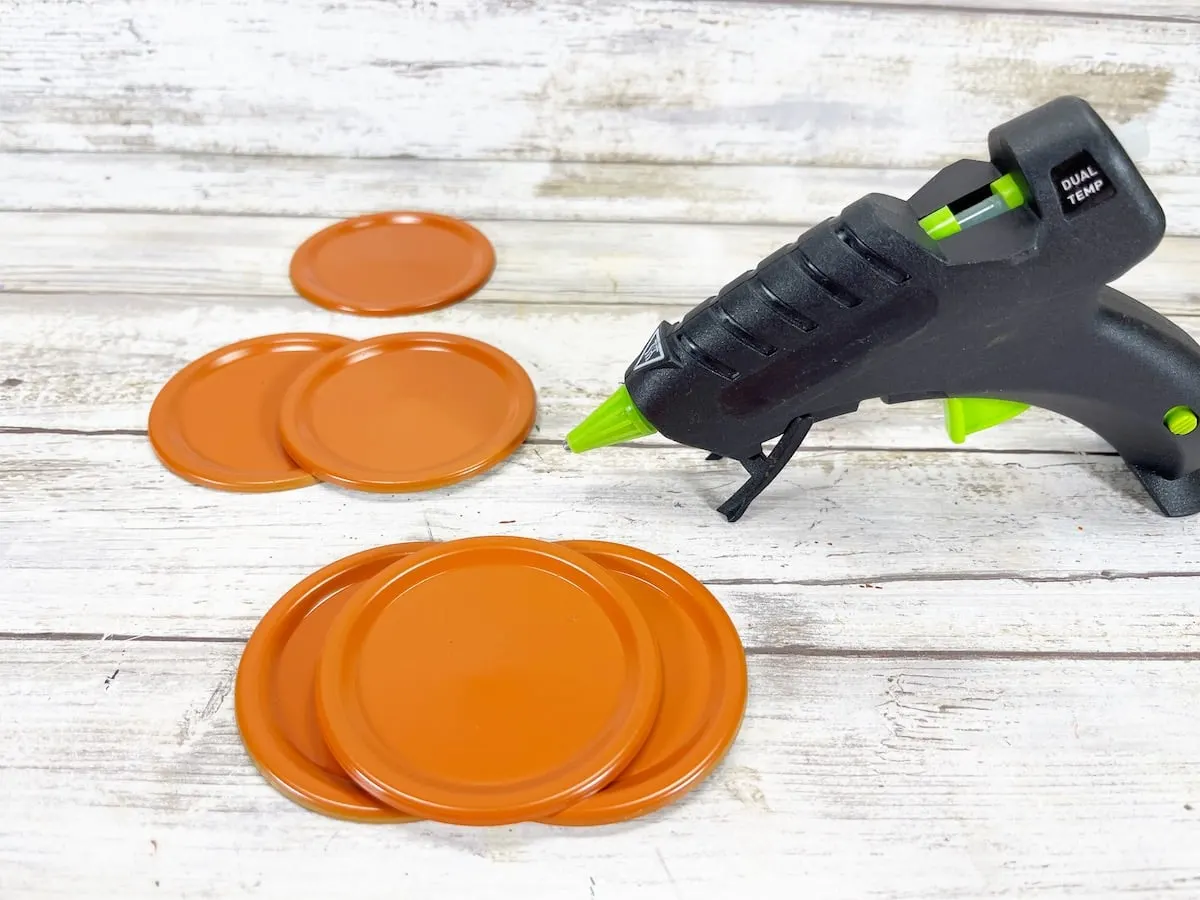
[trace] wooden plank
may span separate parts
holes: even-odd
[[[142,429],[153,395],[172,374],[195,357],[239,338],[287,330],[331,331],[356,337],[420,327],[468,334],[504,347],[527,367],[538,386],[541,410],[539,435],[560,438],[609,393],[652,328],[662,319],[676,320],[689,306],[789,238],[786,228],[495,222],[485,226],[499,247],[500,269],[477,299],[417,319],[377,320],[331,314],[291,295],[285,274],[289,250],[319,224],[310,220],[206,217],[0,214],[0,268],[10,293],[0,295],[5,327],[0,336],[0,427],[91,429]],[[947,448],[938,403],[885,408],[870,403],[858,414],[818,427],[810,440],[815,447]],[[1192,328],[1200,261],[1187,240],[1172,239],[1118,285]],[[1106,445],[1088,431],[1056,416],[1037,412],[973,438],[967,448],[1105,451]],[[65,289],[126,292],[118,294],[30,296],[26,293]]]
[[[869,6],[895,6],[903,8],[944,8],[959,11],[1030,13],[1053,15],[1073,14],[1085,18],[1080,27],[1086,27],[1096,16],[1113,16],[1131,18],[1160,18],[1175,19],[1187,22],[1200,21],[1200,14],[1192,0],[868,0]],[[817,3],[863,5],[863,0],[810,0]],[[753,2],[753,0],[730,0],[730,2]],[[788,2],[788,0],[768,0],[768,2]]]
[[[1154,132],[1151,171],[1193,171],[1200,123],[1193,114],[1200,80],[1200,22],[1092,17],[1081,40],[1079,18],[1035,14],[981,15],[975,11],[842,5],[574,0],[384,4],[371,0],[299,5],[285,0],[103,0],[83,5],[7,0],[4,21],[11,39],[0,96],[0,150],[101,150],[431,158],[706,162],[844,166],[930,167],[978,149],[991,126],[1064,92],[1086,96],[1112,121],[1144,119]]]
[[[308,306],[295,297],[287,277],[288,262],[299,242],[334,220],[278,217],[36,213],[0,213],[0,292],[204,295],[242,298],[287,297],[294,310]],[[498,268],[490,283],[472,301],[670,305],[694,305],[798,235],[797,226],[496,221],[478,223],[496,247]],[[1151,257],[1115,284],[1169,316],[1199,313],[1200,256],[1192,239],[1168,238]],[[398,320],[404,327],[425,318]]]
[[[294,297],[287,275],[289,261],[300,241],[335,220],[302,218],[42,213],[0,213],[0,277],[5,291],[143,293]],[[628,223],[494,221],[478,223],[496,247],[498,268],[479,300],[538,301],[551,296],[567,301],[620,302],[631,294],[694,303],[795,237],[798,229],[786,226],[716,226]]]
[[[686,307],[666,306],[466,303],[412,319],[385,322],[330,313],[303,302],[278,298],[163,298],[145,295],[0,295],[0,313],[6,325],[0,332],[0,427],[97,431],[145,429],[151,402],[168,379],[188,362],[235,339],[295,330],[338,333],[357,338],[418,328],[470,335],[504,349],[526,367],[538,390],[539,413],[534,437],[558,442],[613,390],[637,351],[660,320],[678,318]],[[951,449],[942,418],[942,404],[932,401],[887,407],[872,400],[856,414],[822,424],[809,439],[812,447],[874,447]],[[1059,415],[1033,410],[1003,427],[974,436],[964,449],[1033,449],[1076,452],[1108,452],[1108,446],[1091,432]],[[1183,323],[1200,331],[1200,321],[1188,319]],[[667,441],[655,438],[647,442],[666,447]]]
[[[1118,460],[1110,457],[813,450],[801,453],[741,521],[732,526],[714,510],[744,479],[738,466],[674,449],[611,448],[578,457],[557,446],[526,445],[498,469],[456,486],[419,495],[368,495],[325,486],[267,495],[229,494],[186,484],[158,464],[145,437],[0,434],[0,509],[7,571],[54,569],[85,580],[134,559],[139,579],[208,577],[219,568],[242,572],[288,560],[272,591],[240,595],[239,603],[265,604],[304,572],[347,553],[392,541],[457,538],[485,534],[516,534],[548,539],[613,539],[663,555],[707,581],[863,584],[883,579],[1140,577],[1196,574],[1200,518],[1169,519],[1158,514]],[[68,624],[79,603],[108,603],[101,597],[71,601],[57,629],[90,630]],[[0,614],[21,630],[19,604],[7,604]],[[201,580],[188,583],[197,604],[211,602]]]
[[[867,192],[880,191],[909,197],[932,171],[777,166],[323,158],[116,153],[0,153],[0,207],[8,211],[109,210],[176,213],[341,216],[397,207],[436,210],[476,220],[509,219],[814,223]],[[1188,175],[1157,175],[1155,189],[1171,195],[1181,227],[1200,217],[1200,180]]]
[[[717,165],[314,158],[117,153],[0,153],[0,211],[107,211],[340,217],[398,207],[435,210],[475,220],[516,219],[629,222],[776,223],[806,225],[824,220],[867,193],[876,192],[907,198],[935,173],[929,169],[875,169],[798,166]],[[1200,236],[1200,178],[1184,174],[1153,174],[1146,176],[1167,213],[1169,234]]]
[[[1196,575],[1137,577],[1111,571],[1102,576],[1026,577],[1018,561],[1011,571],[959,573],[946,567],[973,568],[947,558],[933,580],[896,576],[868,582],[856,572],[831,566],[817,576],[778,585],[740,578],[717,580],[709,586],[732,617],[745,646],[753,651],[818,655],[934,653],[1039,654],[1190,653],[1200,638],[1200,598]],[[312,525],[314,540],[278,540],[269,526],[240,526],[238,511],[226,509],[211,516],[222,533],[190,553],[169,532],[150,549],[124,539],[118,547],[100,534],[82,530],[72,516],[43,525],[36,546],[25,545],[11,517],[0,517],[0,546],[5,546],[5,587],[23,602],[7,604],[0,615],[0,633],[98,635],[246,639],[267,609],[300,579],[336,558],[392,539],[390,532],[360,528],[340,537],[324,526]],[[152,517],[157,522],[193,507],[172,490]],[[683,543],[691,523],[682,517],[663,523]],[[680,548],[664,540],[657,549],[675,559]],[[420,540],[420,530],[402,526],[395,534]],[[524,519],[519,533],[546,533]],[[589,535],[625,539],[608,528]],[[69,562],[57,556],[68,542],[71,546]],[[546,500],[547,517],[563,514]],[[80,584],[87,584],[88,598],[80,598]],[[973,509],[962,514],[968,528]],[[113,514],[132,522],[120,508]]]
[[[351,871],[357,897],[427,896],[599,900],[789,895],[954,900],[1012,895],[1104,897],[1192,895],[1200,879],[1194,853],[1200,792],[1195,710],[1200,697],[1194,661],[835,659],[751,656],[751,698],[739,738],[719,768],[686,799],[635,823],[579,832],[536,825],[476,830],[431,824],[375,826],[339,822],[296,807],[266,784],[244,754],[234,724],[232,688],[240,645],[8,642],[0,659],[0,780],[7,814],[0,821],[0,882],[7,896],[339,896]]]

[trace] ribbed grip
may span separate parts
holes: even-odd
[[[818,225],[761,261],[756,268],[723,287],[717,294],[686,315],[673,335],[680,352],[695,364],[728,381],[740,380],[780,361],[778,354],[802,351],[819,341],[823,345],[831,340],[852,342],[870,332],[878,339],[878,311],[910,277],[899,266],[872,250],[840,217]]]

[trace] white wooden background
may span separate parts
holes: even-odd
[[[989,127],[1061,92],[1085,95],[1112,121],[1145,123],[1154,141],[1144,168],[1170,214],[1170,238],[1121,285],[1200,336],[1200,5],[1194,0],[883,0],[795,3],[532,0],[0,0],[0,897],[728,898],[1200,897],[1200,520],[1162,519],[1102,442],[1073,423],[1036,411],[957,448],[944,437],[937,404],[870,409],[819,427],[785,474],[734,527],[712,509],[741,479],[735,468],[658,440],[575,458],[558,448],[564,432],[609,392],[655,322],[680,313],[804,228],[870,189],[905,194],[946,161],[981,153]],[[710,584],[734,617],[747,647],[752,690],[744,730],[725,764],[689,799],[637,823],[581,832],[533,826],[477,830],[430,825],[375,827],[335,822],[292,806],[256,775],[236,736],[230,689],[243,642],[260,615],[298,578],[335,557],[383,542],[489,533],[630,541],[679,562]],[[326,330],[361,336],[413,327],[455,330],[497,343],[527,366],[541,393],[538,430],[509,464],[476,481],[424,496],[374,497],[323,487],[265,496],[228,495],[183,484],[155,462],[143,431],[154,392],[184,362],[227,342],[277,330]],[[380,323],[323,312],[294,297],[286,281],[287,257],[301,239],[336,216],[402,206],[469,216],[496,242],[500,267],[479,298],[417,320]]]

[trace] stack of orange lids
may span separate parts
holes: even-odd
[[[278,334],[244,341],[213,351],[179,371],[158,393],[149,416],[149,437],[154,450],[167,467],[190,482],[240,492],[281,490],[326,481],[365,491],[392,492],[429,489],[469,478],[495,466],[519,447],[533,426],[536,413],[535,390],[525,370],[507,354],[483,342],[451,334],[408,332],[358,341],[325,334]]]
[[[507,353],[479,341],[451,334],[412,332],[386,335],[359,342],[329,334],[277,334],[246,340],[213,351],[182,369],[160,390],[151,410],[148,433],[154,450],[168,468],[193,483],[235,491],[271,491],[306,486],[321,480],[366,491],[416,491],[456,482],[488,470],[513,452],[532,429],[536,412],[535,392],[527,373]],[[492,275],[496,256],[487,238],[464,221],[429,213],[399,212],[365,216],[341,222],[309,238],[294,254],[289,275],[299,294],[325,307],[367,315],[396,315],[436,308],[472,295]]]
[[[432,820],[463,825],[494,825],[530,821],[559,825],[602,824],[626,820],[660,808],[690,792],[719,762],[738,732],[746,700],[746,660],[735,628],[717,600],[695,579],[660,557],[619,544],[484,537],[441,543],[387,545],[339,560],[304,579],[269,610],[250,638],[240,664],[235,695],[238,724],[249,754],[267,779],[293,800],[311,809],[343,818],[376,821]]]

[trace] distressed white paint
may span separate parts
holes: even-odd
[[[945,159],[979,154],[988,127],[1060,92],[1084,93],[1115,120],[1143,116],[1155,133],[1148,171],[1177,235],[1200,235],[1195,169],[1200,29],[1192,0],[953,0],[804,4],[641,2],[166,0],[0,1],[0,209],[116,210],[169,215],[0,214],[0,684],[0,897],[330,897],[344,893],[348,870],[363,876],[357,896],[619,900],[794,896],[943,900],[1005,896],[1193,896],[1199,892],[1198,520],[1162,519],[1118,462],[1092,434],[1038,411],[975,438],[962,453],[948,450],[934,404],[879,408],[824,425],[742,523],[729,526],[712,509],[741,479],[737,468],[657,441],[572,458],[554,440],[608,390],[657,318],[675,316],[813,222],[871,189],[904,196]],[[266,785],[240,750],[229,693],[242,640],[266,608],[295,581],[332,557],[388,541],[484,533],[625,540],[670,557],[713,585],[751,651],[749,716],[729,759],[692,798],[642,822],[595,831],[356,826],[298,810]],[[540,389],[539,433],[494,473],[451,489],[406,497],[367,496],[320,486],[273,496],[232,495],[190,486],[164,471],[139,433],[157,387],[186,360],[235,338],[292,328],[365,335],[415,327],[455,330],[498,343],[524,362]],[[500,251],[497,275],[475,300],[419,319],[371,321],[329,314],[293,297],[284,274],[291,249],[331,216],[414,205],[478,219]],[[1197,242],[1174,237],[1120,285],[1197,333]],[[88,641],[87,634],[147,635],[148,641]],[[340,159],[409,154],[426,159]]]
[[[232,685],[241,645],[9,641],[0,659],[0,785],[7,813],[0,820],[0,878],[7,897],[342,897],[351,871],[356,898],[455,897],[605,900],[802,896],[852,900],[868,897],[943,900],[1004,896],[1193,896],[1200,881],[1195,845],[1200,819],[1200,756],[1195,738],[1196,661],[832,659],[795,656],[750,656],[751,695],[741,734],[719,769],[685,800],[637,822],[581,832],[529,825],[473,830],[430,824],[368,826],[334,821],[294,806],[261,780],[241,748],[233,718]]]
[[[1140,508],[1130,483],[1110,460],[1022,456],[853,453],[804,453],[741,524],[721,524],[710,504],[736,477],[730,467],[702,467],[678,451],[619,451],[577,460],[550,446],[527,447],[494,475],[453,490],[408,497],[372,498],[320,486],[278,495],[243,497],[187,485],[164,472],[141,437],[36,435],[0,435],[0,531],[6,595],[22,601],[0,605],[0,632],[57,632],[244,637],[270,605],[304,575],[347,553],[394,541],[499,533],[556,539],[594,537],[647,546],[706,578],[730,611],[747,646],[763,649],[807,648],[821,651],[1192,652],[1200,636],[1200,560],[1186,548],[1197,538],[1195,525],[1158,518]]]
[[[10,568],[57,569],[83,576],[132,559],[143,578],[212,570],[211,552],[221,552],[225,566],[243,570],[307,556],[316,561],[387,542],[491,534],[524,534],[547,539],[597,539],[623,541],[663,555],[706,580],[869,582],[877,578],[1017,575],[1055,577],[1196,572],[1200,518],[1167,519],[1156,512],[1117,458],[1100,456],[811,450],[802,452],[735,526],[713,511],[744,479],[735,462],[708,463],[700,453],[673,448],[611,448],[577,457],[557,445],[527,444],[501,466],[466,483],[422,494],[371,495],[325,486],[261,495],[218,492],[185,483],[160,466],[144,436],[2,434],[0,468],[6,563]],[[263,534],[261,546],[246,536]]]
[[[558,440],[613,389],[637,349],[660,320],[678,318],[685,310],[795,234],[789,227],[513,222],[481,223],[498,248],[498,272],[477,298],[419,318],[366,319],[327,312],[294,296],[286,279],[287,260],[294,247],[325,220],[145,215],[0,214],[0,278],[10,293],[0,295],[0,426],[82,429],[143,429],[153,395],[174,372],[197,356],[238,339],[283,331],[326,331],[360,337],[420,327],[463,333],[499,345],[525,365],[539,390],[539,436]],[[820,425],[810,438],[810,446],[849,447],[948,448],[939,404],[930,402],[886,408],[870,403],[858,414]],[[1194,239],[1169,239],[1153,256],[1118,285],[1194,331],[1200,262]],[[1048,413],[1034,412],[972,439],[967,448],[1103,451],[1107,445],[1080,426]],[[95,293],[57,295],[63,289]]]
[[[853,573],[776,583],[714,581],[709,587],[729,612],[745,645],[757,653],[807,653],[831,656],[878,653],[923,654],[1193,654],[1200,639],[1200,572],[1154,576],[1108,571],[1102,576],[1044,580],[1024,574],[1018,562],[1012,572],[940,573],[929,579],[856,579]],[[379,544],[385,538],[345,535],[332,548],[275,540],[269,528],[244,529],[237,544],[215,538],[202,540],[204,559],[180,564],[181,546],[169,537],[152,548],[177,561],[171,571],[143,552],[123,544],[120,556],[101,566],[101,555],[112,550],[74,526],[52,526],[56,533],[75,542],[71,566],[55,567],[30,555],[8,561],[5,589],[25,602],[6,605],[0,620],[0,633],[185,637],[202,634],[223,639],[246,639],[264,612],[300,579],[345,553]],[[80,597],[81,566],[95,567],[87,574],[88,596]],[[421,539],[420,529],[402,528],[403,536]],[[813,549],[795,550],[799,557],[813,556]]]
[[[418,328],[468,335],[502,348],[525,367],[537,387],[539,412],[534,437],[557,441],[615,389],[633,356],[660,320],[678,318],[687,308],[678,304],[650,305],[465,303],[417,318],[382,322],[327,312],[298,299],[183,296],[167,301],[156,295],[16,295],[0,296],[0,427],[51,428],[82,430],[144,429],[153,397],[174,373],[197,357],[239,339],[287,331],[327,332],[358,338]],[[941,418],[942,404],[930,401],[889,407],[868,401],[857,414],[821,424],[811,435],[808,446],[951,449]],[[1057,451],[1106,451],[1108,445],[1083,427],[1050,413],[1037,411],[972,438],[966,449],[1035,449]],[[1178,321],[1200,333],[1200,321],[1183,317]]]
[[[5,0],[1,8],[7,56],[0,86],[0,149],[162,151],[454,159],[618,160],[929,167],[977,150],[990,128],[1012,115],[1066,92],[1086,96],[1113,121],[1143,119],[1154,132],[1151,171],[1195,171],[1195,145],[1200,136],[1194,101],[1200,88],[1200,23],[1130,18],[1080,18],[863,5],[579,0],[391,3],[369,0],[297,3],[292,0],[98,0],[83,4]]]
[[[1200,21],[1200,12],[1192,0],[915,0],[869,0],[870,5],[876,6],[923,7],[975,11],[982,15],[994,12],[1034,12],[1046,14],[1078,14],[1089,17],[1096,15],[1154,18],[1161,17],[1189,21]],[[818,0],[830,4],[861,4],[864,0]]]
[[[836,167],[496,161],[399,160],[114,153],[0,153],[0,210],[116,211],[344,217],[384,209],[428,209],[476,220],[521,219],[627,222],[778,223],[810,224],[821,221],[870,191],[907,198],[934,174],[934,170]],[[1150,174],[1146,178],[1167,213],[1169,234],[1200,235],[1200,178],[1184,174]],[[983,137],[968,155],[986,157]]]
[[[291,297],[296,310],[303,309],[287,278],[288,261],[301,241],[334,220],[278,217],[36,213],[0,213],[0,286],[7,292],[144,294],[175,297],[194,294],[240,298]],[[799,225],[721,225],[648,223],[491,221],[477,223],[497,248],[497,270],[488,285],[472,301],[670,305],[692,306],[784,244],[796,239]],[[1115,285],[1168,315],[1199,313],[1200,255],[1193,239],[1169,238],[1145,261]]]

